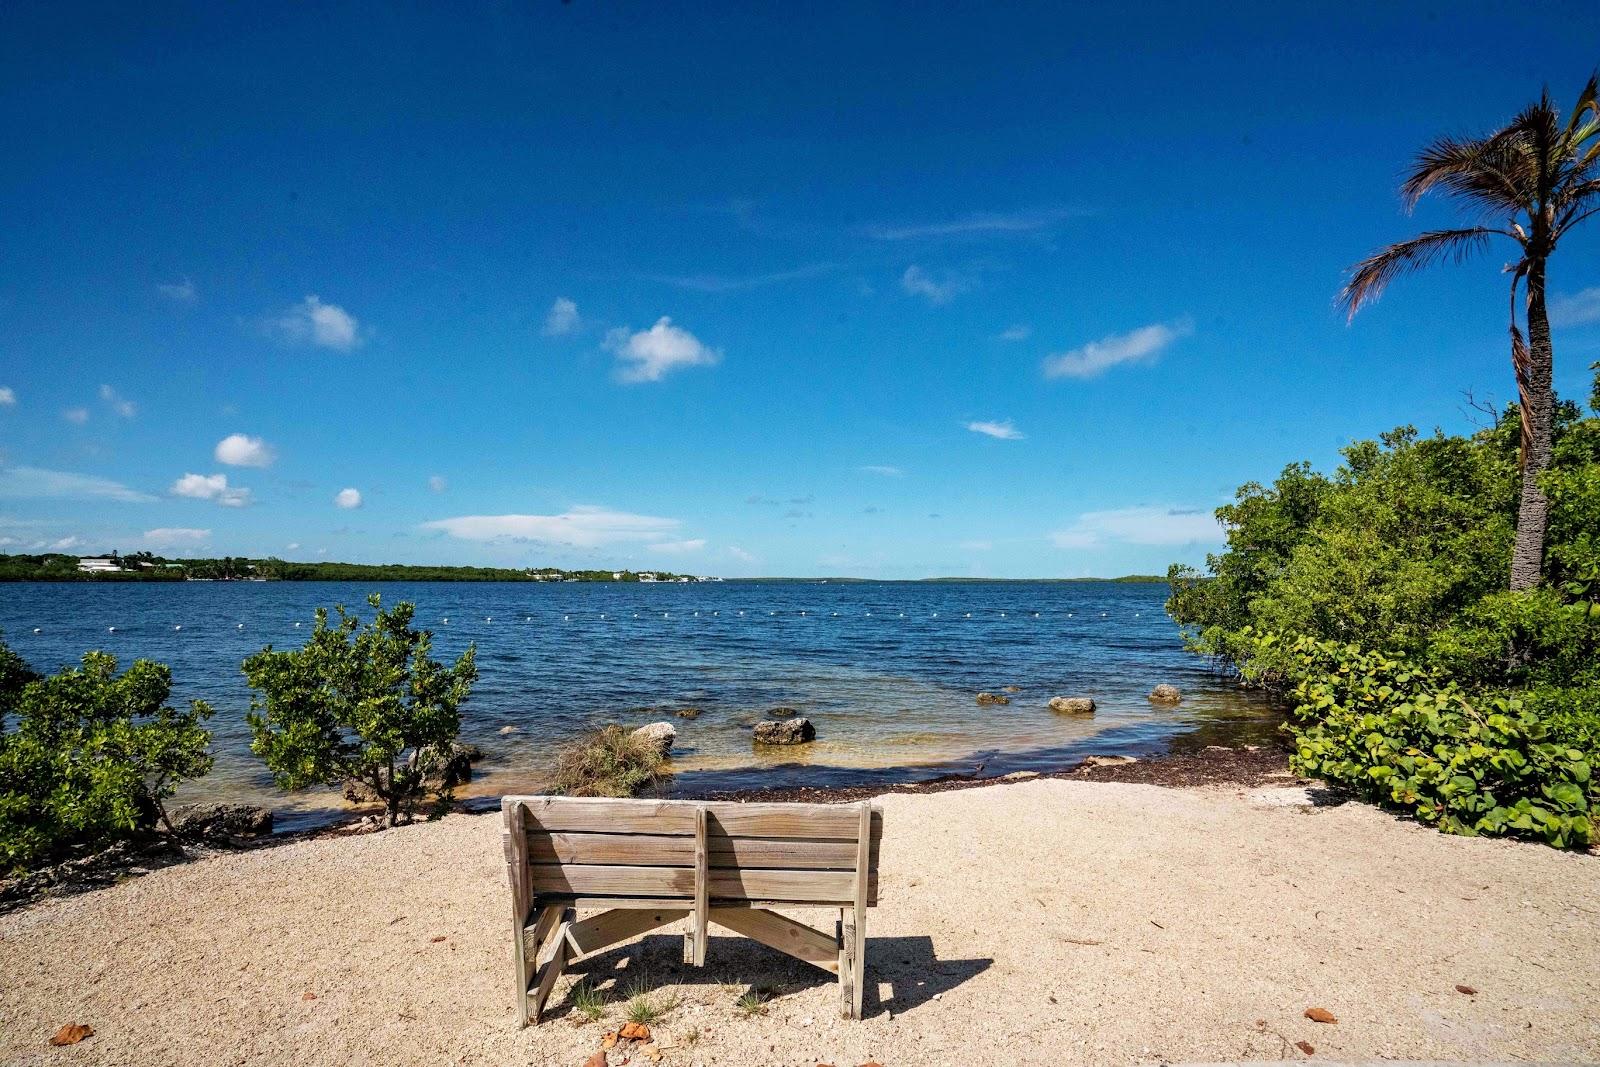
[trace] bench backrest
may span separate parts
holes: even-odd
[[[531,895],[546,898],[616,898],[668,902],[695,900],[698,870],[703,870],[710,901],[850,907],[863,892],[866,904],[876,904],[878,850],[883,815],[868,803],[846,805],[672,801],[515,796],[502,800],[507,832],[524,837]]]

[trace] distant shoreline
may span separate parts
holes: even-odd
[[[656,584],[666,585],[720,583],[765,584],[1167,584],[1165,576],[1137,575],[1113,577],[1034,578],[948,577],[891,579],[837,577],[818,578],[786,577],[712,578],[694,579],[686,583],[675,580],[648,582],[607,578],[542,579],[529,578],[431,575],[425,577],[403,577],[368,575],[340,577],[190,578],[147,577],[136,573],[81,573],[74,575],[25,576],[0,575],[0,582],[20,583],[25,582],[66,584],[195,583],[237,584],[289,582],[294,583],[481,583],[554,584],[576,583],[621,585]]]

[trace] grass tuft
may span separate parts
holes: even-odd
[[[590,1022],[597,1021],[605,1015],[606,999],[603,993],[593,985],[591,981],[586,979],[574,986],[571,992],[571,1000],[574,1008]]]
[[[628,1001],[625,1011],[627,1019],[632,1022],[648,1025],[657,1021],[678,1006],[678,996],[651,989],[647,975],[631,981],[625,991]]]
[[[666,777],[664,758],[654,744],[634,737],[631,730],[612,724],[590,731],[558,751],[551,788],[562,795],[584,797],[632,797]]]
[[[735,1004],[736,1009],[746,1018],[767,1014],[767,1003],[771,996],[770,991],[761,987],[752,987],[739,997]]]

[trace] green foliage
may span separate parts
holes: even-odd
[[[558,752],[551,788],[557,793],[571,796],[626,797],[634,796],[655,783],[663,776],[664,758],[655,744],[635,737],[632,730],[612,724],[589,731]]]
[[[477,677],[473,646],[448,668],[431,658],[432,633],[411,628],[415,606],[403,602],[384,612],[378,594],[367,599],[377,614],[366,626],[339,605],[337,624],[330,624],[326,609],[317,610],[313,632],[302,649],[276,652],[269,646],[244,661],[243,671],[251,688],[258,691],[247,719],[253,733],[252,750],[261,757],[279,785],[287,789],[358,781],[384,802],[389,826],[411,818],[430,791],[428,772],[437,755],[452,748],[460,728],[460,709]]]
[[[0,693],[16,716],[16,730],[0,734],[0,869],[28,868],[53,860],[75,848],[99,846],[152,831],[165,819],[164,804],[181,782],[205,775],[211,768],[210,735],[201,725],[213,712],[204,702],[194,701],[186,712],[166,706],[172,683],[168,667],[142,659],[118,676],[116,658],[100,651],[84,654],[82,665],[45,678],[34,677],[9,650],[0,645]]]
[[[562,571],[556,568],[521,569],[390,564],[373,565],[324,561],[301,563],[272,558],[254,559],[239,557],[168,559],[144,552],[120,556],[113,551],[107,556],[118,564],[118,569],[105,571],[80,571],[78,557],[59,554],[31,555],[0,555],[0,581],[173,581],[186,580],[387,581],[486,581],[505,582],[566,581],[639,582],[641,574],[631,571],[595,570]],[[654,572],[659,580],[674,581],[680,576],[661,571]]]
[[[1371,799],[1403,809],[1451,834],[1528,836],[1559,847],[1586,847],[1596,839],[1590,808],[1599,798],[1591,771],[1594,750],[1568,746],[1544,717],[1519,699],[1502,695],[1471,696],[1439,671],[1351,645],[1300,637],[1285,648],[1293,667],[1296,722],[1289,725],[1295,744],[1290,766],[1297,772],[1338,782]],[[1270,649],[1279,643],[1273,635],[1261,635],[1255,640]]]

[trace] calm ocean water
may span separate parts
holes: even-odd
[[[190,799],[246,799],[272,805],[286,827],[327,819],[343,809],[331,794],[281,795],[248,750],[249,691],[238,668],[243,657],[269,643],[283,649],[306,639],[315,607],[342,603],[365,616],[368,590],[418,605],[418,625],[432,629],[441,659],[477,643],[480,679],[464,712],[463,736],[488,754],[469,795],[539,789],[555,746],[592,724],[670,719],[678,729],[676,792],[772,785],[894,783],[985,765],[985,773],[1054,768],[1092,753],[1142,753],[1268,737],[1277,719],[1269,703],[1226,682],[1182,650],[1176,626],[1163,613],[1166,586],[1102,583],[727,583],[691,585],[406,583],[0,584],[0,626],[8,643],[40,671],[74,662],[87,649],[105,649],[123,661],[153,658],[173,667],[175,699],[204,698],[214,706],[215,771],[185,794]],[[816,723],[818,742],[797,748],[756,750],[748,726],[778,706],[796,708]],[[1092,720],[1057,716],[1044,706],[1053,695],[1090,695],[1100,704]],[[1159,681],[1178,684],[1186,698],[1176,710],[1152,706],[1145,695]],[[1008,706],[977,706],[974,695],[1010,684],[1023,687]],[[685,705],[703,709],[692,722],[669,713]]]

